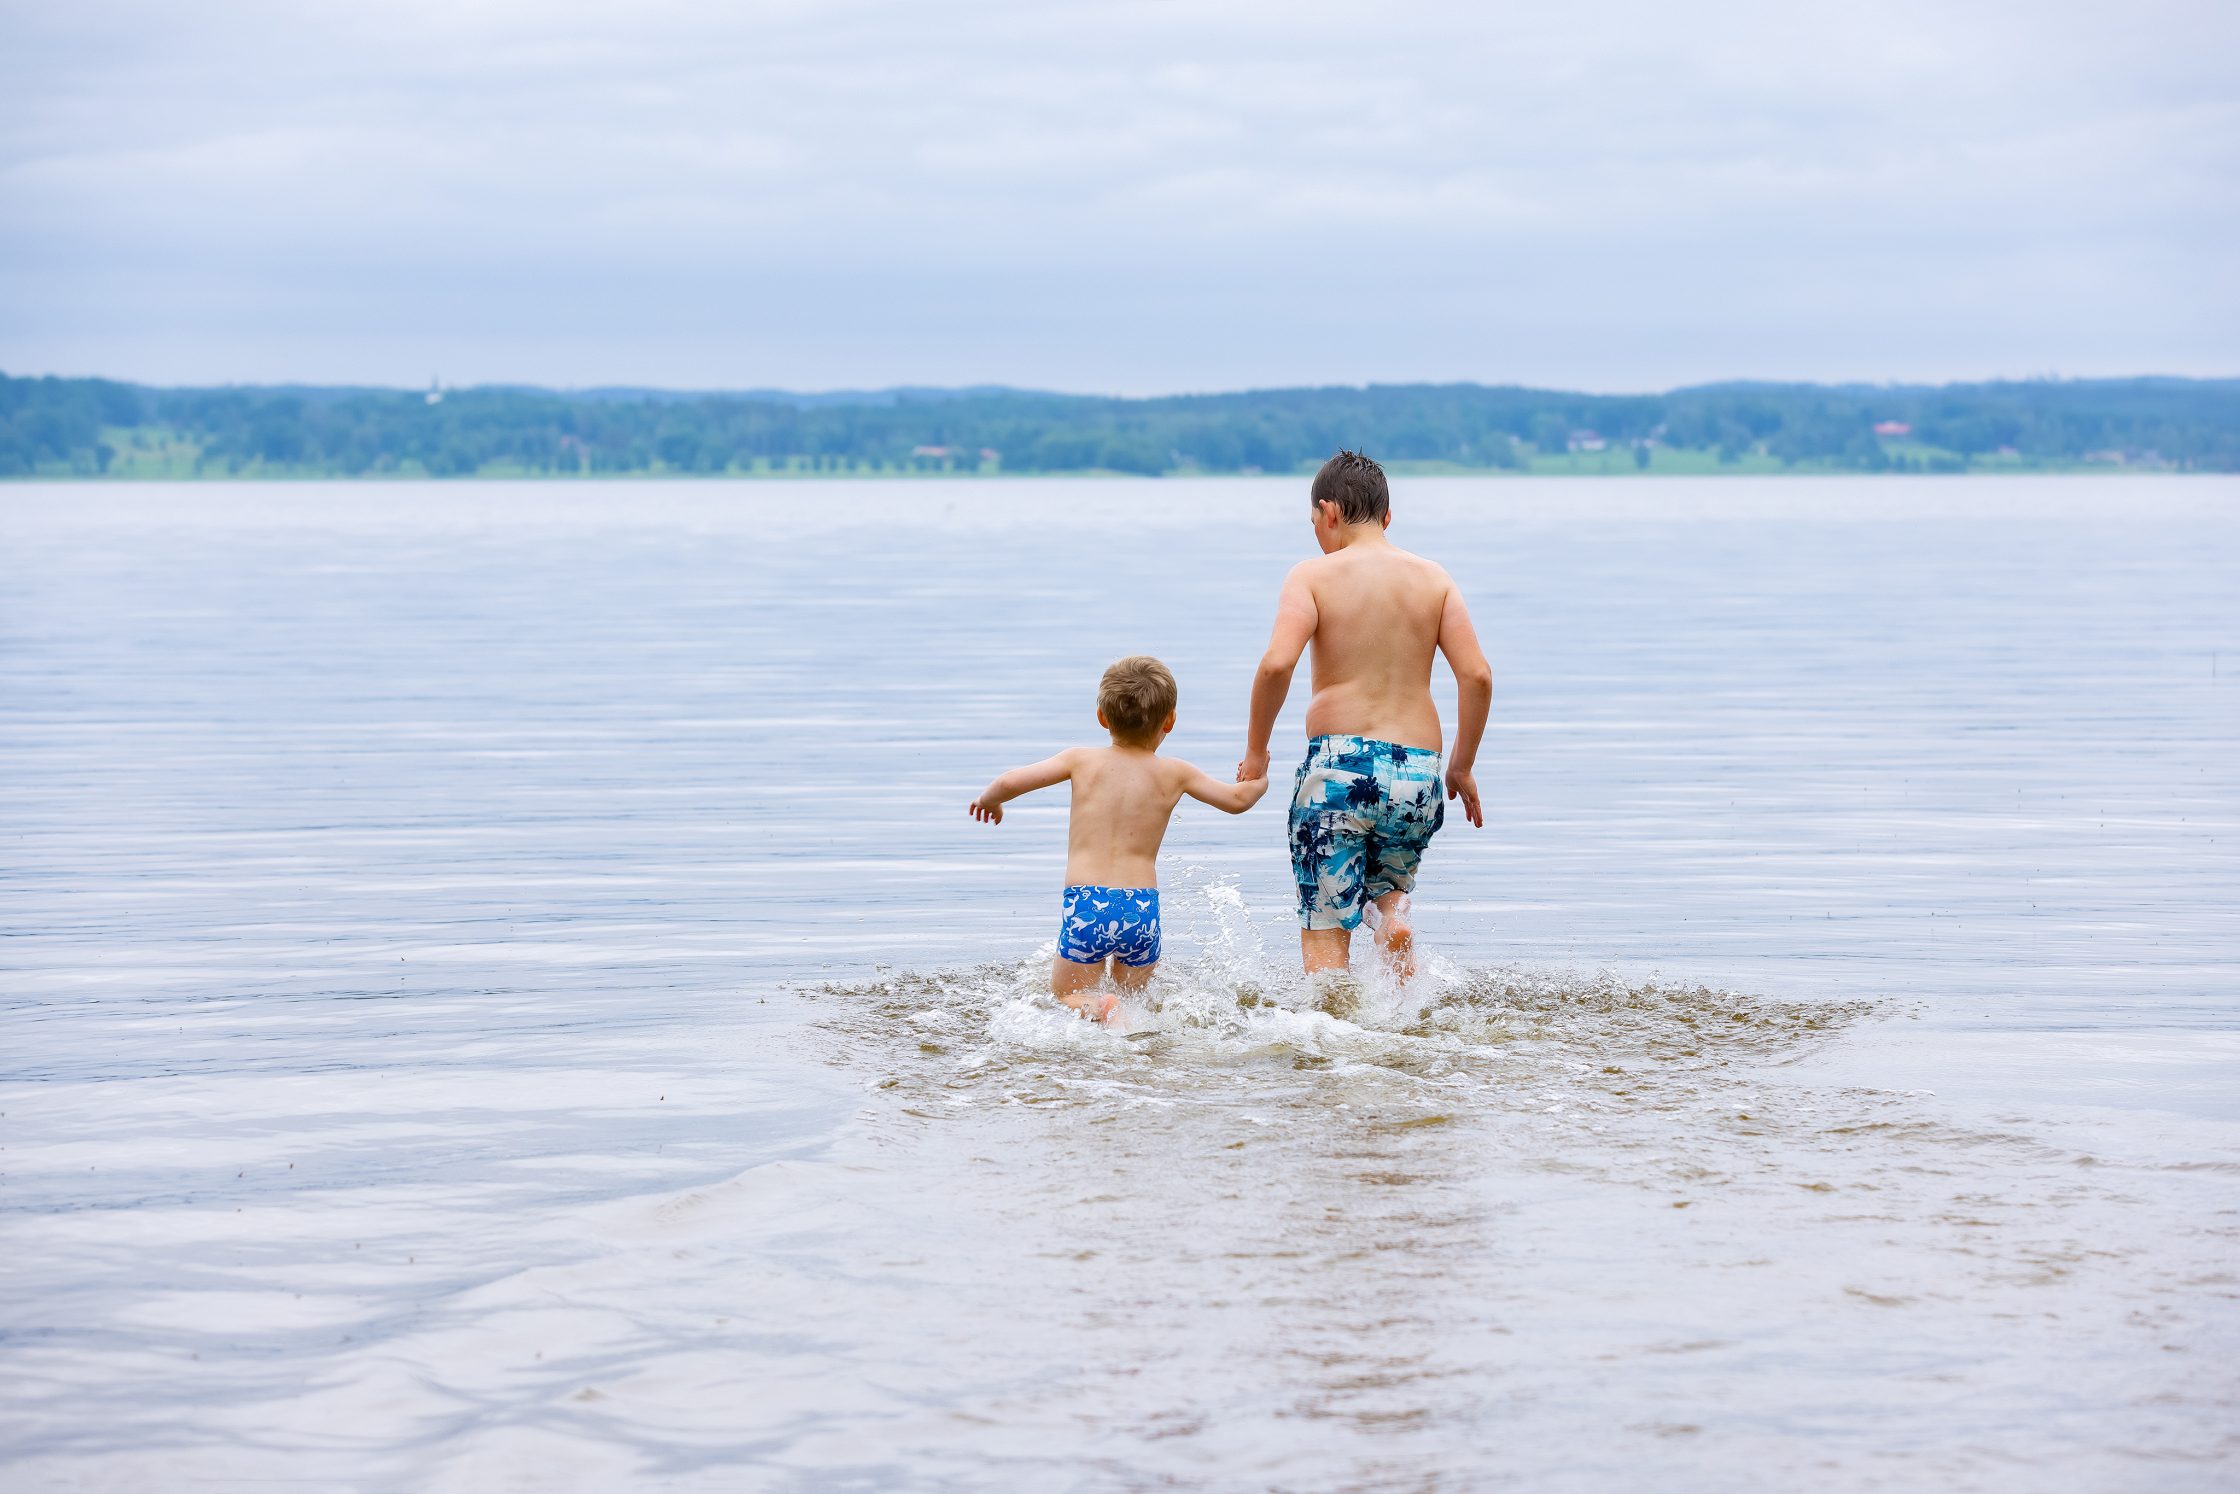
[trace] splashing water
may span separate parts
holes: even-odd
[[[2224,1281],[2236,1230],[2208,1204],[2225,1174],[2106,1154],[2107,1132],[1946,1112],[1926,1093],[1832,1081],[1816,1064],[1847,1032],[1913,1018],[1907,1002],[1787,999],[1689,982],[1530,966],[1468,967],[1434,955],[1403,985],[1363,962],[1342,998],[1309,983],[1228,882],[1188,878],[1168,895],[1186,935],[1116,1030],[1083,1021],[1046,995],[1048,946],[1024,960],[816,987],[826,1059],[870,1076],[866,1131],[910,1155],[921,1195],[881,1239],[966,1227],[1037,1271],[944,1283],[955,1300],[1061,1330],[1063,1368],[1019,1342],[1092,1428],[1154,1447],[1183,1428],[1204,1452],[1226,1419],[1280,1418],[1296,1432],[1270,1466],[1306,1470],[1356,1437],[1394,1438],[1393,1487],[1416,1487],[1478,1446],[1472,1431],[1521,1397],[1556,1438],[1501,1459],[1522,1480],[1623,1481],[1630,1447],[1700,1437],[1718,1408],[1749,1398],[1772,1435],[1746,1452],[1731,1424],[1706,1467],[1762,1456],[1766,1477],[1803,1473],[1794,1427],[1936,1422],[1934,1387],[1953,1381],[2034,1394],[2047,1359],[2079,1364],[2075,1437],[2106,1470],[2122,1462],[2130,1382],[2086,1345],[2158,1336],[2192,1353],[2222,1331],[2193,1307],[2203,1282]],[[1838,1412],[1767,1389],[1770,1369],[1807,1385],[1831,1363],[1884,1363],[1891,1379]],[[2233,1389],[2223,1373],[2158,1392],[2186,1446],[2213,1458],[2205,1418]],[[1921,1460],[1954,1487],[1981,1482],[1981,1453],[1962,1447]],[[1235,1340],[1266,1384],[1240,1388],[1217,1346]],[[1635,1413],[1614,1428],[1595,1409],[1614,1383]],[[907,1328],[897,1327],[878,1351],[908,1361]],[[1621,1264],[1647,1250],[1662,1262],[1651,1280]],[[1056,1407],[1031,1396],[1010,1406],[1030,1420]],[[1160,1362],[1156,1385],[1114,1365]],[[1187,1478],[1191,1463],[1134,1462]]]
[[[1552,1096],[1641,1104],[1717,1085],[1739,1065],[1784,1062],[1881,1008],[1869,1001],[1783,1001],[1700,985],[1523,967],[1467,968],[1433,955],[1413,979],[1400,981],[1371,956],[1353,974],[1309,979],[1290,956],[1278,959],[1232,881],[1187,882],[1168,903],[1199,908],[1197,953],[1165,961],[1149,986],[1104,1027],[1083,1020],[1047,995],[1050,944],[1020,962],[819,987],[815,993],[836,1006],[826,1025],[858,1041],[853,1056],[897,1065],[889,1086],[939,1090],[953,1106],[994,1095],[1039,1104],[1082,1104],[1097,1100],[1231,1103],[1236,1080],[1294,1099],[1350,1083],[1400,1079],[1477,1096],[1476,1107],[1545,1109]],[[1297,1075],[1322,1076],[1305,1088]]]

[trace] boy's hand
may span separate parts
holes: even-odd
[[[1466,817],[1473,826],[1482,828],[1483,823],[1478,790],[1471,769],[1450,767],[1445,774],[1447,796],[1450,800],[1459,798]]]
[[[968,813],[977,821],[990,824],[1000,824],[1003,818],[1003,810],[1000,803],[988,803],[984,796],[974,800],[968,807]]]
[[[1266,749],[1248,752],[1239,764],[1235,780],[1242,783],[1266,779],[1269,767],[1269,754]]]

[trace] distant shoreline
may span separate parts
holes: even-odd
[[[1287,471],[1176,469],[1153,473],[1094,468],[1044,470],[875,468],[678,470],[658,468],[580,472],[498,469],[441,474],[409,469],[346,473],[249,464],[239,469],[136,470],[120,464],[105,472],[50,470],[0,475],[0,486],[45,483],[135,485],[174,483],[490,484],[544,482],[592,485],[640,481],[671,483],[767,483],[1033,481],[1307,480],[1316,469],[1310,464]],[[1822,477],[2163,476],[2234,475],[2220,469],[2188,469],[2166,462],[2037,462],[2014,460],[1872,470],[1826,462],[1787,463],[1756,453],[1725,463],[1705,453],[1653,453],[1650,464],[1565,456],[1527,459],[1524,466],[1470,466],[1449,462],[1383,461],[1393,478],[1451,477],[1514,480],[1560,478],[1569,480]]]
[[[1310,472],[1338,448],[1364,450],[1397,474],[1555,477],[1852,473],[2240,471],[2240,380],[2141,379],[1930,386],[1718,384],[1651,395],[1606,395],[1474,385],[1380,385],[1122,399],[995,389],[883,391],[852,395],[680,394],[624,390],[576,393],[509,387],[403,391],[295,386],[160,389],[96,379],[0,378],[0,479],[237,480],[719,478],[748,479],[1245,476]]]

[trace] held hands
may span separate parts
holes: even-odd
[[[1242,783],[1262,779],[1265,792],[1264,780],[1268,777],[1269,763],[1269,752],[1264,749],[1249,750],[1237,767],[1236,781]]]
[[[1242,795],[1242,807],[1248,809],[1265,795],[1268,789],[1267,778],[1264,771],[1258,776],[1250,779],[1240,777],[1239,784],[1244,791]]]
[[[1483,822],[1478,790],[1473,773],[1469,768],[1449,767],[1445,775],[1447,796],[1450,800],[1460,798],[1464,815],[1474,827],[1482,828]]]

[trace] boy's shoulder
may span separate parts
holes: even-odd
[[[1428,557],[1390,545],[1381,547],[1371,555],[1349,549],[1307,557],[1294,565],[1288,576],[1310,585],[1327,578],[1333,579],[1354,573],[1363,564],[1397,567],[1415,573],[1422,585],[1450,585],[1451,579],[1443,566]]]
[[[1084,746],[1067,749],[1070,773],[1079,774],[1103,769],[1095,774],[1101,781],[1116,782],[1153,783],[1167,789],[1186,781],[1196,770],[1195,766],[1183,759],[1162,753],[1125,752],[1113,746]]]
[[[1064,749],[1062,754],[1075,770],[1120,760],[1125,757],[1144,757],[1141,752],[1126,752],[1112,745],[1082,745]],[[1160,754],[1148,754],[1153,765],[1163,765],[1172,760]]]
[[[1191,780],[1202,771],[1188,759],[1161,753],[1156,757],[1156,769],[1159,782],[1164,790],[1180,794]]]

